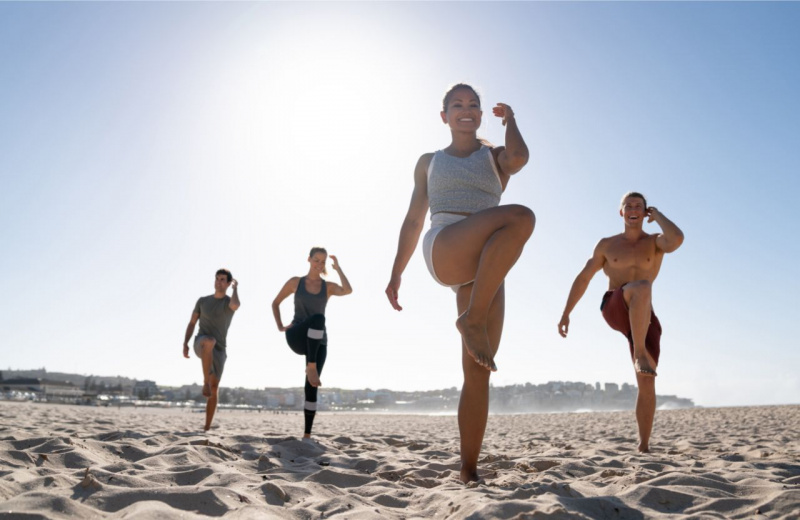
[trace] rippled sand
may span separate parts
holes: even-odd
[[[83,407],[45,404],[0,402],[0,517],[51,518],[191,518],[205,516],[236,518],[579,518],[800,518],[800,406],[657,411],[652,454],[636,454],[636,430],[632,412],[491,416],[480,468],[484,484],[466,487],[457,480],[459,466],[456,418],[452,417],[318,413],[315,443],[301,443],[302,415],[219,411],[216,421],[219,427],[207,434],[201,433],[202,414],[179,410]]]

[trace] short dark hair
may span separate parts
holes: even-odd
[[[227,277],[227,281],[230,283],[233,279],[232,274],[228,269],[222,268],[216,272],[215,276],[221,274],[226,276]]]
[[[625,193],[621,199],[620,204],[620,208],[622,208],[626,199],[629,197],[633,197],[640,198],[642,199],[646,210],[647,206],[647,202],[646,199],[644,195],[638,192],[632,191]]]

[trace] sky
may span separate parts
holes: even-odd
[[[702,407],[800,403],[800,357],[795,326],[800,320],[796,197],[800,187],[800,3],[576,2],[492,3],[0,3],[0,261],[8,294],[0,314],[0,369],[31,369],[150,379],[164,386],[202,382],[200,361],[181,357],[184,334],[197,297],[213,293],[214,271],[227,266],[238,280],[242,305],[232,321],[222,387],[297,387],[303,384],[303,360],[288,348],[272,317],[271,302],[288,278],[306,273],[309,248],[322,245],[337,257],[355,292],[330,300],[326,314],[330,347],[322,379],[325,387],[422,390],[460,386],[462,380],[454,294],[430,278],[418,247],[404,275],[399,299],[404,311],[394,312],[384,295],[413,184],[413,168],[420,155],[448,146],[451,134],[438,115],[447,86],[465,80],[481,93],[485,117],[479,135],[501,146],[505,131],[489,109],[499,102],[510,104],[532,155],[527,166],[511,179],[502,202],[525,204],[537,214],[536,231],[506,281],[506,320],[493,385],[563,381],[635,383],[625,338],[608,328],[598,310],[608,282],[599,272],[572,314],[569,339],[560,338],[556,329],[571,285],[599,239],[623,231],[617,205],[622,194],[636,189],[685,232],[684,246],[665,258],[652,300],[664,328],[657,392],[691,398]],[[291,320],[291,298],[281,308],[284,321]]]

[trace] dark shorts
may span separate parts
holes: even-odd
[[[213,351],[213,359],[210,374],[216,376],[217,380],[221,380],[222,375],[227,358],[226,349],[215,344]],[[200,341],[204,338],[209,336],[198,335],[195,339],[194,346],[194,351],[198,357],[202,357],[201,354]]]
[[[613,291],[609,291],[604,294],[601,305],[601,311],[606,321],[612,329],[619,331],[628,339],[631,357],[633,360],[633,341],[628,308],[623,295],[623,288],[619,288]],[[660,322],[654,312],[651,309],[650,325],[647,332],[645,342],[646,349],[652,357],[656,364],[658,363],[660,354],[660,340],[662,329]]]

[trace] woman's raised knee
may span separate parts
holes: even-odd
[[[519,227],[521,231],[525,232],[529,235],[532,233],[535,226],[535,214],[531,209],[525,206],[517,204],[512,204],[507,206],[509,212],[514,225]]]
[[[309,319],[309,326],[314,329],[320,330],[325,327],[325,316],[322,314],[313,314]]]

